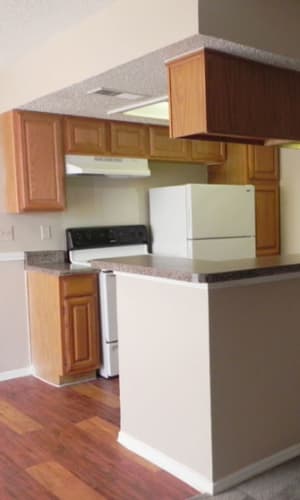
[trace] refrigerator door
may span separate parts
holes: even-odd
[[[189,239],[238,237],[255,235],[255,194],[254,187],[250,185],[237,186],[225,185],[190,184],[186,186],[187,194],[187,238]]]
[[[232,238],[218,239],[196,240],[188,240],[188,257],[190,258],[204,260],[216,260],[216,261],[241,259],[254,258],[256,253],[255,237],[247,237],[243,238]]]

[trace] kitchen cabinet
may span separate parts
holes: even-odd
[[[100,155],[108,152],[108,125],[107,121],[90,118],[69,116],[64,118],[64,139],[65,153],[70,154],[89,155]]]
[[[112,155],[131,157],[142,157],[146,158],[148,156],[149,144],[148,132],[147,127],[141,124],[137,124],[122,122],[109,122],[110,130],[110,134],[111,140],[110,151]]]
[[[185,161],[189,156],[189,145],[188,141],[182,140],[178,140],[170,139],[169,135],[169,131],[168,127],[162,127],[150,126],[149,129],[150,151],[150,158],[156,159],[169,160]]]
[[[217,164],[224,163],[226,156],[226,149],[224,143],[207,141],[195,141],[180,139],[169,139],[169,127],[149,126],[150,155],[148,156],[152,159],[157,159],[169,161],[179,161],[188,163]]]
[[[170,116],[170,134],[172,138],[182,138],[207,139],[263,145],[275,139],[295,141],[300,138],[300,123],[298,119],[300,111],[300,95],[298,90],[300,83],[300,72],[277,67],[210,49],[205,49],[171,60],[168,64]]]
[[[32,355],[32,361],[35,375],[46,381],[57,385],[87,378],[95,377],[96,371],[100,364],[99,345],[99,315],[98,274],[88,274],[65,276],[58,276],[41,272],[27,272],[29,307],[31,349]]]
[[[257,256],[264,255],[276,255],[280,253],[280,223],[279,208],[280,204],[279,185],[279,173],[278,150],[276,147],[257,146],[237,144],[227,144],[227,157],[226,162],[222,165],[209,167],[208,172],[208,182],[220,184],[253,184],[255,188],[256,218],[256,250]]]
[[[280,243],[279,220],[279,187],[277,183],[258,183],[255,185],[256,227],[256,241],[257,255],[275,255],[280,253]]]
[[[62,118],[56,115],[23,111],[13,111],[0,116],[0,132],[3,142],[4,167],[6,172],[6,203],[7,211],[14,213],[37,211],[52,211],[63,210],[65,206],[64,185],[64,168],[63,145]]]
[[[249,181],[277,181],[279,177],[278,156],[278,149],[274,147],[254,146],[250,146],[247,148],[248,156],[248,177]]]
[[[189,141],[191,144],[191,157],[192,161],[196,161],[200,163],[204,163],[208,165],[213,164],[221,164],[225,162],[226,158],[226,147],[225,143],[220,142],[206,141]]]
[[[66,154],[115,156],[135,157],[166,161],[175,161],[187,163],[220,164],[226,160],[226,148],[224,143],[207,141],[174,140],[169,138],[169,128],[164,126],[148,125],[124,122],[113,122],[106,120],[68,116],[64,118],[64,150]]]

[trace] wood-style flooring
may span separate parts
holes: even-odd
[[[92,382],[60,388],[55,388],[32,377],[25,377],[0,383],[0,500],[48,500],[52,499],[73,500],[98,500],[102,499],[117,500],[183,500],[196,494],[196,491],[162,470],[127,450],[116,442],[119,425],[119,414],[118,379],[108,380],[102,379]]]

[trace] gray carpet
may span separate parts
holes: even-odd
[[[297,458],[258,476],[250,480],[240,484],[237,487],[218,495],[212,496],[205,494],[200,494],[187,499],[190,500],[270,500],[300,500],[300,457]]]

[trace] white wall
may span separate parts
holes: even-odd
[[[207,182],[207,168],[203,166],[152,162],[150,166],[153,175],[148,179],[125,180],[115,180],[98,177],[75,177],[67,179],[67,211],[60,213],[10,215],[5,212],[4,201],[4,192],[5,186],[4,171],[0,161],[0,232],[7,229],[13,224],[15,237],[14,241],[0,241],[0,261],[6,253],[28,250],[40,250],[65,249],[65,236],[64,229],[71,226],[129,224],[148,224],[148,189],[153,186],[171,185],[192,182]],[[1,320],[0,339],[1,344],[0,353],[0,372],[22,369],[29,366],[28,338],[25,309],[25,296],[23,264],[19,262],[0,262],[0,316]],[[40,236],[40,224],[51,225],[52,236],[51,240],[41,241]]]
[[[281,254],[291,254],[300,253],[300,168],[300,150],[295,149],[281,148],[280,153],[281,176],[280,185],[281,224]]]

